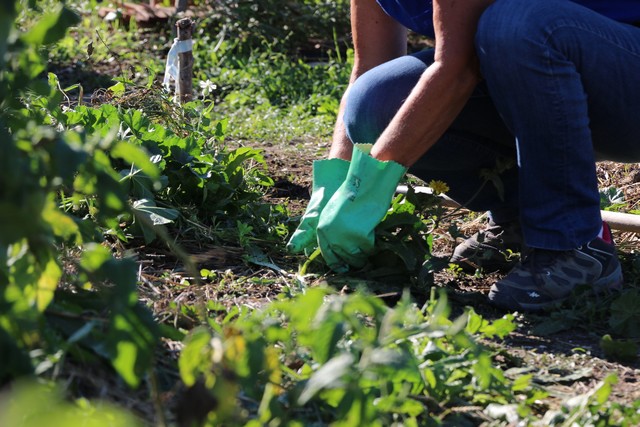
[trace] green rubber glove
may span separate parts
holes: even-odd
[[[321,212],[317,230],[318,242],[323,256],[329,267],[337,272],[345,272],[352,266],[359,268],[364,266],[374,247],[374,231],[387,212],[399,182],[408,169],[393,161],[382,162],[370,156],[371,144],[355,144],[350,167],[346,179]]]
[[[311,252],[317,247],[317,242],[316,229],[320,213],[326,204],[343,182],[347,174],[350,162],[342,159],[334,158],[332,159],[316,160],[313,164],[312,192],[311,197],[300,223],[287,244],[287,250],[292,253]]]

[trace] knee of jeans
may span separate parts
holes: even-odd
[[[347,136],[353,143],[374,144],[386,126],[385,120],[382,116],[382,108],[376,108],[380,98],[375,82],[368,78],[366,74],[356,80],[350,88],[345,101],[345,107],[343,113],[343,120]]]
[[[426,50],[415,54],[403,56],[374,67],[359,77],[351,86],[345,100],[344,121],[348,137],[355,143],[374,143],[387,126],[418,81],[426,68],[433,62],[433,50]]]

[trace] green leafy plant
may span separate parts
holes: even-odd
[[[449,320],[446,298],[434,298],[421,310],[405,298],[395,309],[386,308],[378,299],[359,293],[342,297],[327,289],[316,288],[289,300],[282,300],[259,312],[245,313],[228,323],[212,324],[212,329],[197,329],[190,334],[180,360],[181,375],[187,386],[194,386],[200,377],[222,408],[238,408],[231,390],[239,386],[258,405],[256,420],[262,423],[305,422],[309,410],[316,412],[316,422],[328,423],[335,422],[353,425],[386,425],[394,420],[414,425],[436,425],[439,421],[472,423],[473,413],[457,412],[454,408],[466,405],[510,401],[514,392],[501,372],[491,362],[491,352],[476,342],[471,335],[481,334],[487,337],[505,337],[515,326],[509,318],[491,323],[472,312],[453,321]],[[211,425],[241,416],[237,411],[210,412],[208,420]],[[231,368],[235,375],[224,373]]]
[[[610,405],[606,405],[612,393],[612,387],[618,380],[613,376],[608,376],[599,384],[593,389],[582,395],[576,396],[570,399],[563,405],[561,410],[549,412],[543,421],[553,426],[596,425],[612,425],[630,427],[640,422],[640,401],[636,401],[634,404],[627,406],[615,403]]]
[[[315,45],[327,48],[323,44],[327,34],[333,34],[342,39],[346,37],[350,28],[348,14],[349,2],[344,0],[335,1],[317,0],[300,1],[280,0],[274,1],[260,0],[240,1],[234,0],[216,4],[202,24],[202,35],[218,34],[219,37],[234,40],[234,49],[240,52],[246,52],[266,44],[273,45],[277,43],[280,48],[289,52],[298,50],[321,55],[326,54]]]
[[[79,399],[73,403],[65,401],[63,391],[56,387],[23,381],[13,387],[11,392],[0,396],[0,424],[8,426],[35,427],[45,425],[53,427],[62,427],[79,424],[94,427],[106,427],[115,425],[135,427],[143,424],[133,416],[111,404],[100,402],[95,402],[85,399]]]
[[[43,69],[42,47],[63,37],[67,27],[78,21],[75,14],[62,4],[45,13],[25,31],[20,31],[13,25],[21,2],[3,2],[3,36],[0,40],[4,69],[0,76],[0,133],[3,141],[0,146],[2,190],[0,194],[0,307],[0,331],[6,363],[0,369],[0,383],[34,370],[37,360],[30,359],[29,352],[39,348],[49,355],[58,352],[61,343],[74,337],[94,335],[103,342],[96,353],[108,360],[128,384],[136,387],[152,362],[150,357],[158,338],[157,328],[150,315],[136,300],[136,267],[131,259],[118,259],[101,243],[103,228],[119,232],[118,216],[129,213],[127,193],[120,182],[120,177],[112,167],[108,151],[118,152],[118,141],[113,137],[71,129],[59,129],[64,115],[60,106],[62,96],[55,76],[49,76],[48,82],[40,79]],[[92,200],[87,205],[94,222],[73,213],[73,209],[60,209],[58,202],[61,193],[69,200]],[[78,298],[81,293],[96,304],[91,318],[95,320],[95,328],[86,329],[86,307],[74,307],[67,298]],[[84,255],[69,265],[63,265],[58,253],[65,247],[82,248]],[[131,164],[142,156],[140,149],[120,149],[120,158]],[[76,270],[75,279],[68,282],[69,288],[57,289],[68,267]],[[44,320],[56,317],[56,313],[77,320],[62,325]],[[140,165],[149,177],[157,177],[155,166]],[[102,289],[102,297],[97,297],[95,291]],[[64,348],[73,353],[71,344]]]
[[[625,201],[624,192],[617,188],[613,187],[609,187],[600,190],[600,205],[602,209],[608,210],[615,211],[619,210],[625,206]]]
[[[6,362],[0,369],[0,383],[34,370],[39,361],[28,356],[31,349],[42,348],[45,355],[56,353],[64,341],[64,353],[90,361],[97,356],[109,362],[129,386],[137,387],[151,367],[160,329],[146,308],[137,301],[137,268],[134,260],[116,257],[106,246],[105,236],[114,236],[124,242],[139,236],[152,243],[165,226],[178,223],[183,218],[208,226],[233,230],[242,218],[246,227],[239,237],[246,244],[252,230],[272,229],[271,207],[258,203],[262,189],[273,182],[264,172],[264,161],[259,151],[244,147],[228,150],[222,144],[225,122],[211,120],[211,109],[198,100],[177,111],[163,95],[157,96],[149,88],[135,88],[140,109],[132,109],[131,84],[123,81],[109,89],[111,102],[95,107],[82,105],[64,106],[63,101],[75,87],[63,89],[54,73],[43,81],[44,61],[41,48],[63,37],[67,27],[77,22],[76,14],[61,3],[21,32],[13,24],[19,12],[16,1],[7,6],[7,29],[0,45],[7,70],[0,75],[1,98],[0,129],[3,138],[0,204],[1,288],[0,338],[6,351],[2,357]],[[79,250],[82,255],[62,260],[58,253]],[[222,240],[234,231],[219,235]]]
[[[393,308],[385,307],[379,299],[360,293],[341,295],[327,288],[312,288],[290,299],[283,299],[259,311],[235,311],[218,323],[209,318],[209,327],[195,328],[186,340],[179,362],[181,377],[187,386],[202,391],[203,386],[215,406],[197,422],[198,426],[228,423],[250,425],[312,423],[344,425],[389,425],[395,422],[407,425],[476,425],[491,420],[497,425],[504,420],[522,425],[569,425],[577,419],[584,423],[608,420],[631,426],[640,415],[636,409],[607,403],[615,378],[610,378],[587,394],[565,401],[561,411],[545,411],[537,405],[548,393],[534,384],[532,374],[509,376],[494,362],[495,352],[478,341],[505,339],[516,327],[513,316],[508,315],[491,322],[471,310],[452,320],[445,294],[433,295],[422,309],[405,297]],[[243,401],[237,401],[238,390],[242,390]]]

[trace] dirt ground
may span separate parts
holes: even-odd
[[[518,329],[503,341],[486,343],[505,353],[502,357],[508,359],[506,366],[513,367],[506,373],[533,373],[535,382],[545,387],[558,402],[565,398],[589,391],[608,375],[614,373],[619,377],[611,396],[614,401],[629,403],[640,399],[640,361],[626,362],[607,360],[600,347],[601,335],[594,331],[579,327],[566,331],[542,335],[535,333],[535,327],[545,321],[544,316],[517,314]],[[260,144],[276,186],[267,198],[279,203],[286,202],[292,214],[302,214],[310,194],[312,163],[327,147],[326,143],[318,141],[293,141],[288,144]],[[438,286],[449,287],[454,307],[472,306],[476,312],[489,319],[496,319],[506,314],[487,304],[486,296],[492,284],[501,277],[499,273],[479,275],[454,276],[448,272],[441,272],[436,279]],[[640,164],[624,165],[605,161],[597,165],[600,188],[614,186],[623,191],[627,205],[635,208],[640,200]],[[622,256],[634,253],[640,248],[639,236],[634,233],[620,233],[613,230]],[[461,211],[460,216],[467,221],[461,229],[470,235],[482,226],[482,216],[477,217]],[[444,238],[437,246],[438,251],[445,254],[456,246],[454,240]]]

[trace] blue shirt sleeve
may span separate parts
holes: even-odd
[[[425,0],[376,0],[383,10],[390,16],[406,27],[420,34],[433,38],[435,35],[433,24],[433,10],[431,1]]]
[[[430,37],[435,37],[433,22],[433,11],[432,2],[427,0],[376,0],[377,2],[386,13],[406,27],[420,34]],[[640,24],[640,0],[571,0],[612,19],[622,22]]]

